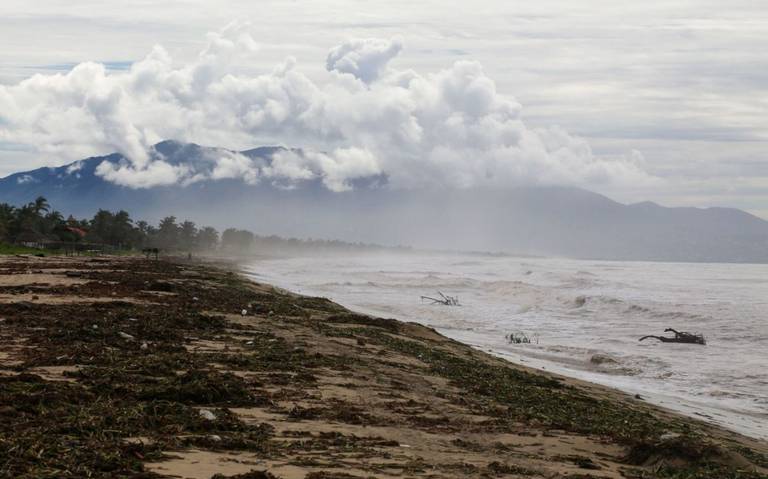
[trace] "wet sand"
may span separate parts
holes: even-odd
[[[175,260],[149,261],[139,258],[1,257],[0,261],[0,477],[214,477],[347,478],[427,477],[760,478],[768,471],[768,445],[646,404],[643,400],[607,388],[515,365],[451,340],[424,326],[355,314],[325,299],[304,297],[244,279],[233,266]]]

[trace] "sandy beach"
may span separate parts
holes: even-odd
[[[768,472],[768,444],[667,411],[612,389],[519,366],[468,347],[423,326],[354,313],[326,299],[306,297],[244,279],[234,265],[178,260],[153,261],[135,257],[37,257],[20,255],[0,259],[0,477],[83,477],[282,478],[287,479],[420,477],[661,478],[763,478]]]

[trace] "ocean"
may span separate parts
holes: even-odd
[[[596,261],[480,255],[411,253],[403,254],[330,255],[259,259],[243,266],[252,278],[303,294],[327,297],[353,310],[427,325],[447,336],[518,363],[609,386],[641,396],[649,402],[755,437],[768,439],[768,265]],[[704,334],[708,345],[662,343],[652,339],[637,341],[646,334],[663,335],[665,328]],[[461,306],[443,306],[419,298],[423,295],[436,296],[438,291],[458,298]],[[516,344],[507,340],[510,334],[529,337],[530,343]]]

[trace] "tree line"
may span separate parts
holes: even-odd
[[[247,230],[229,228],[220,233],[215,228],[208,226],[198,226],[195,222],[187,220],[181,221],[174,216],[167,216],[154,225],[142,220],[135,221],[125,210],[114,212],[101,209],[90,219],[77,219],[70,215],[65,218],[62,213],[52,208],[46,198],[39,197],[33,201],[18,207],[5,203],[0,203],[0,243],[57,249],[62,248],[85,248],[89,246],[105,246],[119,250],[140,250],[146,248],[157,248],[167,251],[187,252],[219,250],[223,252],[246,253],[255,250],[265,253],[287,254],[312,252],[316,253],[335,252],[394,250],[407,251],[409,247],[384,247],[380,245],[329,240],[286,238],[275,236],[258,236]]]
[[[170,251],[202,251],[218,249],[229,250],[248,250],[253,246],[255,235],[249,231],[230,228],[220,234],[215,228],[208,226],[200,227],[190,220],[179,221],[175,216],[164,217],[156,226],[142,220],[134,221],[125,210],[114,212],[101,209],[90,219],[77,219],[70,215],[66,218],[58,211],[54,210],[45,197],[39,197],[32,202],[18,207],[5,203],[0,203],[0,241],[11,244],[39,245],[84,244],[106,245],[116,249],[133,250],[147,248],[158,248]]]

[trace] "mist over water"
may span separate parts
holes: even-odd
[[[305,294],[329,297],[353,310],[425,324],[448,336],[525,365],[553,371],[643,395],[646,400],[755,437],[768,438],[768,306],[768,280],[764,265],[619,262],[439,254],[375,255],[277,258],[254,261],[244,266],[254,279]],[[654,340],[638,341],[645,334],[663,335],[666,327],[706,334],[707,346],[660,343]],[[435,306],[420,300],[420,295],[433,295],[437,290],[460,298],[462,307]],[[504,336],[521,332],[534,339],[534,344],[510,344]]]

